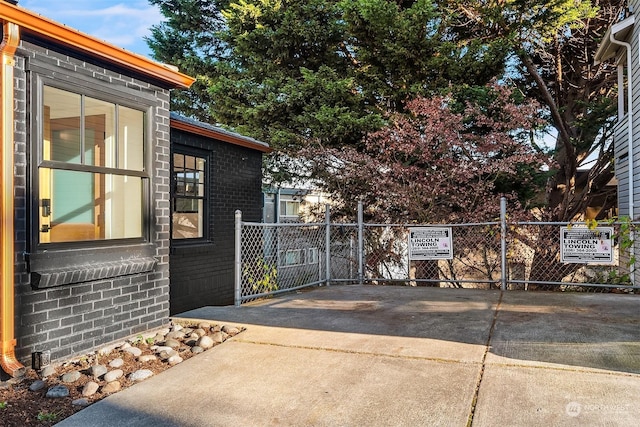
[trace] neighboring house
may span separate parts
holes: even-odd
[[[635,14],[628,13],[626,17],[609,28],[605,34],[594,59],[596,63],[613,59],[618,68],[618,122],[614,130],[614,154],[615,174],[618,184],[618,214],[637,220],[640,215],[640,137],[640,101],[637,96],[640,90],[640,62],[639,53],[640,23],[636,23]],[[628,10],[637,12],[640,8],[640,0],[628,0]]]
[[[33,352],[49,350],[54,361],[142,331],[166,325],[172,312],[213,303],[232,303],[233,229],[234,210],[242,209],[251,220],[261,220],[261,154],[269,149],[265,144],[176,116],[169,113],[170,90],[190,87],[194,80],[173,68],[129,52],[14,5],[0,0],[3,41],[0,45],[2,97],[0,105],[1,124],[0,241],[0,363],[3,372],[17,376]],[[173,272],[174,285],[170,285],[170,255]]]
[[[171,279],[171,301],[170,308],[172,314],[207,305],[230,305],[234,303],[234,219],[236,210],[241,210],[245,221],[260,222],[262,205],[261,181],[262,177],[262,154],[270,151],[267,144],[219,128],[182,117],[172,112],[171,116],[172,190],[172,230],[170,263]]]
[[[633,100],[634,91],[640,90],[640,67],[638,55],[638,38],[640,32],[635,23],[635,15],[629,15],[624,19],[610,27],[605,34],[594,59],[597,63],[609,60],[614,60],[618,68],[618,121],[614,133],[615,159],[615,175],[618,182],[618,214],[636,218],[639,212],[640,199],[634,193],[640,191],[640,169],[636,170],[633,155],[634,151],[640,154],[640,140],[635,137],[640,125],[640,105],[637,100]],[[630,0],[630,4],[640,8],[640,0]],[[629,85],[629,74],[632,78]]]
[[[263,222],[268,223],[307,222],[320,222],[324,221],[325,207],[328,201],[324,194],[319,191],[311,189],[291,188],[286,187],[280,188],[267,187],[263,189],[264,199]]]

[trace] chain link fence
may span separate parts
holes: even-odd
[[[528,222],[508,225],[507,242],[507,257],[509,269],[508,281],[509,289],[540,290],[565,290],[570,288],[576,290],[594,290],[622,286],[628,288],[632,287],[631,272],[634,263],[630,261],[630,246],[624,242],[630,243],[637,224],[611,223],[604,228],[612,230],[610,234],[611,246],[603,249],[600,254],[610,253],[610,260],[596,260],[590,263],[562,260],[562,232],[576,233],[589,228],[584,224]],[[565,258],[575,257],[586,259],[588,255],[581,256],[580,252],[584,245],[577,244],[569,237],[564,242],[571,254],[565,254]]]
[[[271,224],[242,222],[240,213],[236,217],[236,304],[278,293],[321,284],[340,282],[492,289],[551,290],[574,290],[590,291],[612,288],[638,289],[633,285],[631,271],[635,262],[633,238],[637,224],[608,224],[594,241],[594,231],[579,223],[508,223],[505,214],[500,222],[468,224],[422,225],[410,224],[364,224],[360,214],[358,223],[330,224],[328,209],[325,222],[312,224],[302,223]],[[450,230],[448,255],[431,259],[416,259],[411,256],[411,230],[426,229]],[[595,249],[596,255],[609,254],[611,259],[587,259],[592,252],[580,235],[589,229],[590,245],[604,244],[611,247]]]
[[[238,291],[243,302],[280,292],[289,291],[326,282],[326,243],[325,238],[327,226],[323,224],[300,224],[296,223],[278,224],[243,223],[240,241],[240,263],[236,262],[236,300],[238,300]],[[240,282],[240,288],[238,289],[238,278]]]
[[[397,225],[365,224],[365,250],[366,280],[381,284],[399,282],[409,285],[486,288],[499,287],[501,275],[500,238],[500,225],[496,223],[480,224],[450,225],[453,251],[451,259],[409,260],[409,232],[416,225]]]

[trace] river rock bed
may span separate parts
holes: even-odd
[[[173,323],[168,327],[135,336],[63,362],[53,363],[38,371],[29,368],[23,378],[0,382],[0,427],[51,426],[96,401],[146,379],[220,344],[244,330],[240,327],[199,322],[194,324]]]

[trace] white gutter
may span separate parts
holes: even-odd
[[[628,214],[631,221],[635,220],[634,205],[634,152],[633,148],[634,144],[633,137],[633,99],[632,68],[631,44],[629,43],[615,39],[615,35],[620,31],[614,24],[609,35],[609,41],[613,44],[621,46],[626,49],[627,68],[627,91],[628,113],[627,117],[628,145],[628,177],[629,183],[628,210]],[[630,273],[631,286],[635,285],[635,265]],[[631,245],[629,252],[630,260],[634,259],[635,253],[635,245]],[[632,230],[630,237],[633,242],[634,237]]]

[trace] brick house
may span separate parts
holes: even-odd
[[[260,175],[261,155],[269,147],[262,143],[217,129],[217,134],[203,125],[169,115],[170,90],[188,88],[195,80],[170,67],[124,50],[50,20],[6,1],[0,1],[2,73],[1,133],[0,234],[1,246],[0,318],[1,368],[7,374],[17,376],[34,351],[50,350],[52,360],[65,358],[136,333],[168,324],[170,312],[215,302],[224,303],[230,282],[206,294],[177,282],[176,310],[170,309],[170,250],[178,261],[219,259],[229,243],[226,234],[214,238],[215,229],[228,230],[235,209],[260,210]],[[207,160],[207,197],[187,191],[193,172],[185,162]],[[172,208],[180,219],[201,215],[198,236],[183,236],[172,225]],[[258,194],[257,207],[242,201],[254,184]],[[228,275],[228,265],[210,267],[209,276]],[[185,274],[177,263],[172,263],[178,278]],[[248,163],[254,170],[246,173],[240,167]],[[230,212],[228,221],[221,219]]]
[[[171,113],[172,193],[172,230],[170,263],[171,267],[171,313],[175,314],[206,305],[233,305],[234,298],[234,212],[241,209],[245,221],[260,222],[262,215],[261,169],[263,153],[270,151],[267,144]]]

